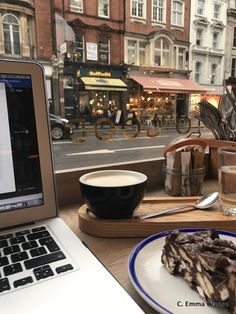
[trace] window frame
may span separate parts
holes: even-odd
[[[202,16],[203,16],[205,11],[205,7],[206,1],[204,0],[198,0],[196,6],[196,14]],[[200,4],[204,4],[202,6],[202,8]]]
[[[82,50],[82,54],[83,56],[81,60],[79,60],[76,58],[74,57],[76,56],[73,57],[75,61],[84,62],[85,60],[85,43],[84,34],[80,32],[76,32],[75,35],[74,50],[77,49],[78,49],[78,51]],[[77,47],[76,46],[77,41],[78,43],[80,42],[76,39],[79,38],[76,36],[81,35],[82,37],[82,41],[81,41],[83,46],[81,47],[83,48]],[[77,53],[75,52],[73,52],[73,55]]]
[[[154,22],[161,23],[165,23],[166,21],[166,0],[152,0],[152,21]],[[155,19],[154,18],[154,9],[155,7],[157,11],[157,15],[158,17],[161,9],[162,11],[162,20],[158,19],[159,18]],[[163,6],[161,7],[158,3],[159,1],[163,1]],[[158,2],[157,3],[157,4],[154,4],[154,1]]]
[[[103,35],[99,36],[98,45],[98,59],[100,63],[101,64],[105,65],[109,65],[110,63],[110,38],[106,36],[101,36]],[[107,47],[108,45],[108,50],[106,50],[100,49],[100,42],[101,44],[100,39],[102,38],[106,38],[108,42]],[[108,53],[108,62],[106,63],[102,63],[101,61],[100,54],[101,52]]]
[[[195,64],[194,73],[194,78],[195,82],[200,83],[201,81],[201,73],[202,63],[201,61],[197,61]],[[197,69],[198,67],[198,71]]]
[[[110,1],[108,0],[98,0],[98,17],[107,18],[111,17],[110,16]],[[106,10],[107,10],[107,14],[103,14],[105,11]],[[107,7],[105,10],[105,6],[107,6]],[[103,13],[99,13],[102,11]]]
[[[203,46],[204,38],[203,34],[204,30],[204,29],[198,27],[197,29],[196,27],[196,46]],[[198,36],[199,32],[201,35],[201,37]],[[198,45],[198,41],[199,39],[200,43]]]
[[[139,19],[146,19],[146,0],[131,0],[130,11],[130,13],[131,17]],[[142,16],[139,16],[138,11],[139,11],[139,5],[142,5]],[[136,8],[135,10],[138,12],[136,14],[133,14],[133,6],[134,2],[136,5],[135,4]]]
[[[127,38],[126,41],[126,56],[127,64],[132,65],[143,66],[147,65],[147,51],[146,47],[147,43],[145,40],[143,40],[132,38]],[[136,62],[129,63],[129,51],[134,51],[134,59]],[[145,64],[140,64],[140,54],[141,52],[145,52]],[[140,43],[144,43],[146,48],[140,47]],[[129,45],[129,42],[134,42],[134,46]]]
[[[76,0],[78,1],[74,0],[70,0],[70,9],[71,11],[79,13],[83,13],[83,0]],[[79,5],[76,4],[76,2],[79,2]]]
[[[216,84],[217,70],[217,65],[218,64],[214,63],[212,64],[211,65],[211,76],[210,83],[212,84]]]
[[[164,36],[160,36],[156,38],[155,37],[154,44],[154,57],[153,62],[154,60],[154,66],[161,67],[167,67],[169,68],[173,66],[173,59],[172,61],[173,53],[173,44],[170,40],[170,39]],[[164,64],[163,60],[165,60],[164,54],[169,53],[169,64]],[[156,56],[156,52],[160,52],[160,65],[155,62]],[[168,50],[163,48],[164,40],[168,42],[169,44],[169,48]],[[159,48],[156,47],[156,42],[157,40],[161,40],[161,47]]]
[[[21,41],[20,26],[20,22],[18,17],[12,13],[7,13],[2,16],[2,23],[3,39],[5,55],[21,56]],[[10,48],[11,52],[10,53],[6,52],[6,51],[5,32],[9,32],[10,42]],[[14,24],[15,23],[4,22],[4,18],[8,17],[6,16],[10,16],[14,18],[14,19],[18,22]],[[18,33],[18,43],[15,43],[14,33]],[[19,52],[15,53],[15,45],[18,44],[19,46]],[[12,25],[17,25],[18,30],[17,31],[14,31]],[[4,24],[7,25],[9,25],[9,30],[5,29],[4,28]]]
[[[220,32],[218,31],[213,31],[212,36],[212,48],[215,49],[219,49],[220,37]],[[217,35],[216,39],[214,39],[214,35]]]
[[[235,49],[236,47],[236,27],[234,27],[233,40],[233,44],[232,44]]]
[[[213,19],[220,20],[221,18],[221,8],[222,8],[221,4],[217,2],[213,2]],[[218,12],[215,10],[217,5],[218,9]],[[216,15],[217,13],[217,17]]]
[[[181,0],[172,0],[171,13],[171,24],[178,27],[184,27],[184,2]],[[182,10],[180,11],[175,8],[174,7],[175,3],[176,5],[179,4],[181,6]],[[181,22],[179,24],[178,21],[180,15]]]

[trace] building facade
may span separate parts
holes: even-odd
[[[227,1],[223,0],[193,0],[191,3],[190,36],[190,62],[191,78],[201,85],[207,90],[205,98],[216,106],[217,106],[220,97],[223,93],[223,88],[226,40],[227,12]],[[193,105],[199,101],[199,96],[197,95],[191,99],[192,105]]]
[[[203,92],[200,87],[189,81],[190,70],[189,67],[189,33],[191,1],[173,0],[128,0],[126,3],[125,38],[125,62],[129,67],[130,89],[130,101],[128,105],[137,110],[139,116],[144,112],[148,111],[150,115],[157,114],[162,121],[168,123],[175,120],[176,115],[187,114],[190,92],[197,90]]]
[[[64,0],[62,6],[62,1],[55,1],[55,12],[57,47],[58,53],[64,62],[63,88],[64,88],[65,109],[64,113],[66,117],[81,117],[91,122],[101,116],[105,116],[110,111],[114,117],[118,111],[122,110],[122,106],[127,93],[127,87],[124,81],[126,76],[126,67],[124,64],[124,2],[112,0],[86,1]]]

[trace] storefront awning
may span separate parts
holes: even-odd
[[[130,78],[137,82],[138,83],[143,86],[144,91],[154,91],[166,93],[185,93],[189,94],[196,93],[205,93],[207,89],[205,89],[201,86],[193,81],[189,79],[167,78],[152,77],[138,76],[131,76]]]
[[[85,89],[88,90],[100,90],[123,91],[127,91],[127,86],[121,79],[115,78],[110,78],[92,77],[81,77],[81,79],[85,85]]]

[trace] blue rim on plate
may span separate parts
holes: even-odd
[[[134,248],[130,254],[128,262],[128,270],[131,281],[134,287],[143,299],[148,302],[148,304],[154,308],[155,309],[159,308],[157,309],[164,311],[165,313],[172,314],[174,314],[167,309],[167,308],[160,304],[149,295],[142,286],[139,280],[135,270],[135,263],[138,255],[145,246],[154,241],[161,238],[165,237],[171,232],[174,230],[178,230],[182,232],[186,232],[190,233],[193,232],[209,230],[213,229],[215,228],[176,228],[176,229],[164,231],[153,235],[148,237],[143,240]],[[231,237],[236,238],[236,233],[231,232],[217,229],[214,229],[220,234],[218,235],[223,235]]]

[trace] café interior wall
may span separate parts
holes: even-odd
[[[164,189],[164,175],[162,171],[162,166],[164,162],[164,158],[157,158],[157,159],[137,161],[138,162],[120,163],[115,163],[117,164],[98,166],[90,167],[73,169],[61,170],[55,172],[56,184],[56,188],[58,203],[59,207],[74,204],[82,204],[83,200],[81,195],[79,183],[79,177],[86,173],[99,170],[114,169],[121,169],[125,170],[138,171],[144,173],[148,177],[146,189],[146,193],[153,192],[159,190]],[[206,178],[208,177],[208,169],[209,157],[208,152],[205,156]]]

